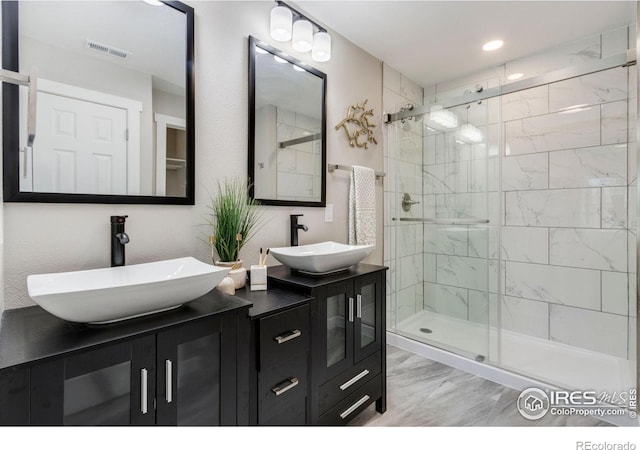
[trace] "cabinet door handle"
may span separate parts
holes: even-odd
[[[369,395],[365,395],[359,400],[347,409],[340,414],[340,418],[344,419],[352,413],[363,404],[369,400],[370,399]]]
[[[297,386],[299,384],[299,380],[295,377],[291,377],[283,383],[280,384],[272,388],[272,392],[277,396],[278,396]],[[287,384],[283,386],[284,383],[288,383]]]
[[[354,320],[354,315],[353,306],[354,301],[353,297],[350,297],[349,300],[349,307],[348,318],[349,322],[353,322]]]
[[[357,294],[357,310],[356,317],[359,319],[363,318],[362,317],[362,296],[361,294]]]
[[[349,380],[340,386],[340,389],[343,391],[347,389],[351,386],[356,383],[360,380],[365,377],[370,373],[369,370],[365,369],[360,373]]]
[[[147,390],[148,374],[147,369],[143,368],[141,371],[141,406],[140,404],[142,414],[147,414],[148,407],[147,394]]]
[[[172,361],[167,359],[165,362],[165,384],[166,382],[165,391],[165,395],[167,404],[172,402]]]
[[[274,338],[277,342],[278,344],[282,344],[293,339],[297,338],[301,336],[301,331],[297,329],[294,330],[289,332],[285,335],[281,335]]]

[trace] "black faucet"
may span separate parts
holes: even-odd
[[[129,237],[125,232],[125,221],[128,216],[111,216],[111,267],[121,266],[125,265],[125,246],[129,241]]]
[[[290,217],[290,246],[298,246],[298,230],[301,229],[306,232],[308,229],[307,225],[298,224],[298,217],[304,216],[302,214],[291,214]]]

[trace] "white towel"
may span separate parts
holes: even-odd
[[[349,207],[349,245],[376,245],[376,218],[375,171],[371,168],[359,166],[353,166],[350,184]]]

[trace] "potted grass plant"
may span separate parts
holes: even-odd
[[[232,268],[229,274],[234,280],[236,290],[245,286],[246,278],[246,269],[242,266],[243,262],[240,258],[240,252],[243,247],[257,232],[261,226],[262,218],[262,212],[257,201],[249,196],[249,186],[239,179],[226,180],[218,183],[218,190],[216,194],[211,196],[209,207],[210,213],[207,218],[207,223],[210,228],[209,241],[212,253],[212,262],[216,265]],[[215,259],[214,251],[219,256]]]

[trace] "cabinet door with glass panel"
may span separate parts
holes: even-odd
[[[354,279],[355,306],[354,329],[354,363],[358,363],[366,357],[380,350],[382,339],[382,309],[384,306],[384,302],[379,300],[383,298],[383,288],[382,284],[384,280],[378,273],[374,273]]]
[[[363,359],[379,350],[382,342],[382,283],[383,277],[378,273],[372,273],[346,281],[334,283],[317,289],[314,295],[318,301],[318,316],[320,320],[318,327],[322,327],[321,334],[316,334],[319,347],[318,351],[323,355],[322,371],[326,371],[323,379],[327,380],[341,373]]]
[[[112,426],[135,425],[232,425],[236,423],[236,344],[235,321],[214,317],[197,321],[152,335],[91,349],[33,366],[30,371],[30,424],[35,425],[107,425]]]
[[[53,360],[32,367],[30,372],[30,425],[107,425],[111,426],[134,425],[151,425],[155,423],[154,399],[155,393],[155,335],[140,338],[107,346]]]
[[[323,356],[316,360],[317,370],[325,376],[319,377],[323,380],[329,379],[347,369],[353,364],[353,317],[354,305],[353,282],[349,280],[335,283],[316,289],[313,295],[318,301],[317,305],[318,321],[312,325],[319,328],[314,332],[316,353]]]
[[[235,394],[236,390],[235,359],[236,338],[234,333],[225,332],[226,322],[216,317],[189,326],[181,327],[159,333],[157,337],[157,425],[205,426],[230,425],[235,424]],[[222,389],[222,379],[225,378],[225,390]]]

